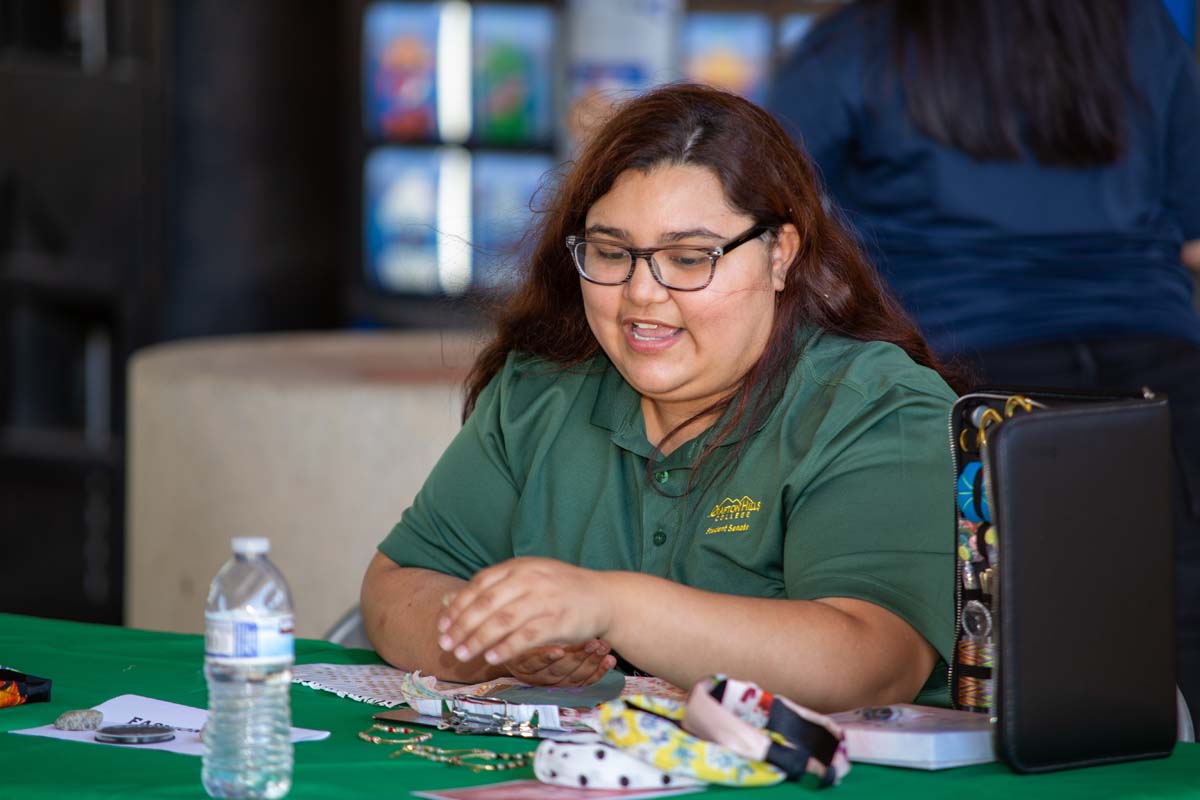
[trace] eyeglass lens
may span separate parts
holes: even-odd
[[[661,282],[672,288],[691,289],[702,287],[708,283],[713,268],[712,259],[706,251],[698,249],[674,248],[655,251],[651,257]],[[586,277],[596,282],[615,284],[624,282],[631,271],[633,257],[629,250],[617,245],[598,242],[581,241],[576,243],[574,252],[577,263]]]

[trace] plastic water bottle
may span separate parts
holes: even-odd
[[[293,761],[289,696],[294,653],[294,621],[291,594],[281,573],[268,559],[269,541],[265,538],[233,538],[233,558],[224,565],[213,580],[206,604],[206,646],[205,671],[208,689],[208,721],[205,729],[202,783],[210,796],[219,798],[279,798],[285,796],[291,788]]]

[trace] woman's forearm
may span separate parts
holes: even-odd
[[[430,570],[400,567],[381,553],[376,553],[364,577],[360,599],[365,629],[372,644],[383,659],[401,669],[418,670],[445,680],[473,683],[508,673],[503,667],[489,665],[479,658],[463,663],[438,647],[436,621],[442,606],[442,597],[461,588],[465,582],[460,579]]]
[[[774,598],[750,598],[704,591],[636,572],[592,570],[545,558],[525,556],[493,565],[477,573],[438,615],[443,635],[439,643],[447,653],[461,654],[467,664],[480,657],[501,664],[524,648],[600,637],[637,666],[685,688],[701,677],[716,672],[755,682],[817,710],[832,711],[867,705],[910,701],[916,696],[936,661],[935,650],[912,626],[888,610],[867,601],[834,597],[809,601]]]
[[[839,598],[809,601],[741,597],[702,591],[637,572],[600,573],[612,597],[612,620],[606,638],[630,663],[685,688],[701,677],[717,672],[752,681],[816,710],[827,711],[913,700],[936,662],[936,652],[913,628],[890,612],[864,601]]]

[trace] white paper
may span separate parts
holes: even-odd
[[[93,707],[104,714],[103,725],[158,723],[170,725],[176,728],[175,738],[167,742],[132,745],[98,742],[94,740],[95,731],[62,731],[49,725],[10,732],[17,734],[40,736],[116,747],[161,750],[196,756],[203,755],[204,746],[199,737],[199,731],[208,719],[206,710],[127,693]],[[328,738],[331,732],[292,727],[292,742],[316,741]]]
[[[571,722],[578,721],[580,715],[576,712],[550,705],[496,704],[471,703],[464,699],[470,696],[485,696],[495,691],[524,684],[512,678],[500,678],[484,683],[467,685],[440,681],[433,676],[415,674],[381,665],[308,664],[294,667],[292,681],[318,690],[331,691],[341,696],[390,708],[406,703],[423,715],[441,718],[443,702],[457,698],[463,709],[473,714],[489,716],[502,710],[517,722],[529,722],[537,713],[540,727],[550,730],[567,730]],[[414,697],[413,690],[425,688],[426,697]]]
[[[411,673],[388,666],[376,664],[364,665],[350,665],[320,663],[297,665],[293,668],[292,681],[314,689],[336,693],[340,697],[389,708],[405,704],[407,699],[404,693],[405,680]],[[457,694],[483,694],[490,688],[523,685],[514,678],[500,678],[487,683],[470,685],[441,681],[431,676],[423,676],[421,680],[429,682],[428,687],[432,692],[447,696]]]

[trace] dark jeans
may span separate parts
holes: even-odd
[[[1195,724],[1200,731],[1200,346],[1186,342],[1156,338],[1086,340],[1027,345],[979,352],[971,360],[982,382],[1002,386],[1047,387],[1135,392],[1146,386],[1169,399],[1176,462],[1175,477],[1177,680],[1189,704]]]

